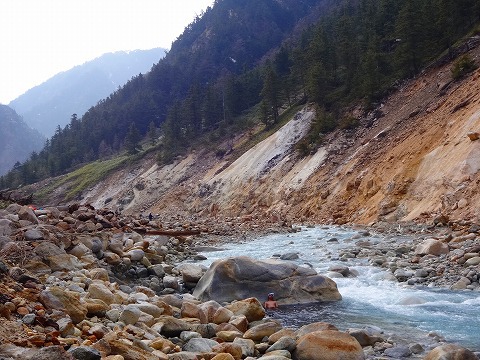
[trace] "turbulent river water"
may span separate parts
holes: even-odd
[[[339,302],[283,306],[271,316],[280,320],[284,326],[298,327],[311,322],[322,321],[331,323],[341,330],[370,327],[380,328],[387,337],[391,336],[406,343],[419,343],[425,346],[430,346],[435,342],[433,333],[443,337],[446,341],[462,345],[474,351],[480,351],[480,292],[443,290],[426,287],[410,287],[391,280],[391,274],[384,269],[369,265],[368,260],[355,258],[341,259],[341,253],[355,248],[355,243],[358,239],[358,231],[348,228],[329,226],[327,227],[301,228],[301,231],[290,234],[277,234],[261,237],[252,241],[223,245],[222,250],[202,253],[208,258],[201,262],[207,266],[218,259],[234,256],[247,256],[258,259],[265,259],[288,253],[298,253],[299,258],[292,261],[305,266],[311,266],[321,274],[327,274],[330,267],[334,265],[347,266],[358,273],[357,277],[341,278],[334,278],[343,299]],[[408,241],[408,237],[386,238],[374,236],[362,236],[362,240],[367,240],[373,243],[389,241]],[[416,305],[404,305],[414,298]]]

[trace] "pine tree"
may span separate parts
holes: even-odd
[[[177,100],[169,110],[166,121],[163,124],[162,128],[164,137],[163,138],[163,148],[162,153],[160,158],[162,162],[168,163],[172,161],[174,157],[178,154],[183,147],[186,147],[186,140],[184,136],[185,131],[184,130],[182,122],[181,109],[180,103]]]
[[[191,87],[182,105],[183,109],[183,113],[185,118],[185,123],[188,124],[187,129],[188,133],[187,136],[194,138],[202,133],[201,105],[200,98],[201,89],[198,83],[194,83]]]
[[[222,94],[219,94],[220,91],[212,86],[208,86],[206,90],[205,89],[205,94],[202,107],[202,111],[203,125],[206,131],[214,130],[220,122],[221,122],[223,118],[223,114],[222,107],[223,107]]]
[[[277,123],[279,115],[279,90],[278,77],[271,63],[268,63],[265,70],[263,87],[261,92],[262,102],[262,108],[264,112],[265,110],[268,118],[267,123],[272,122]]]
[[[396,21],[396,30],[400,43],[398,47],[396,55],[398,66],[402,75],[411,76],[419,72],[420,67],[421,51],[420,49],[422,37],[421,26],[422,19],[420,18],[418,9],[420,8],[418,0],[405,0]]]
[[[157,140],[157,130],[154,122],[152,120],[149,125],[148,136],[151,146],[154,146]]]
[[[129,129],[125,138],[125,147],[129,154],[134,154],[138,152],[139,145],[141,138],[141,136],[134,122],[133,121],[130,125]]]

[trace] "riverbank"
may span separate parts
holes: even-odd
[[[302,227],[301,231],[290,234],[274,234],[246,242],[222,245],[222,250],[204,253],[206,259],[201,263],[207,265],[216,260],[232,256],[247,255],[255,259],[273,258],[287,258],[298,265],[312,267],[320,273],[334,279],[343,298],[338,304],[300,305],[284,309],[276,314],[286,325],[294,324],[300,326],[313,321],[325,321],[330,322],[344,331],[353,328],[376,327],[382,329],[385,337],[395,339],[389,346],[402,344],[404,346],[414,343],[420,344],[426,349],[439,341],[456,342],[460,341],[476,350],[478,346],[478,334],[475,325],[480,319],[476,317],[476,308],[480,299],[477,291],[465,290],[451,290],[422,284],[408,285],[406,281],[398,281],[389,268],[371,264],[365,250],[356,244],[369,245],[368,253],[374,253],[383,247],[389,247],[389,243],[399,241],[397,246],[406,247],[420,241],[416,235],[386,235],[354,228],[333,226],[322,226],[318,227]]]
[[[480,225],[468,221],[450,222],[444,218],[436,218],[430,223],[396,223],[378,222],[370,226],[358,225],[342,225],[360,233],[352,241],[352,251],[342,254],[343,259],[354,258],[367,258],[370,264],[390,270],[393,275],[392,279],[410,286],[427,286],[447,289],[480,291]],[[282,224],[282,226],[267,224],[257,225],[248,230],[244,228],[235,233],[222,232],[217,236],[210,234],[196,238],[197,249],[207,246],[215,247],[227,243],[245,242],[274,233],[296,233],[302,227],[315,227],[315,224],[308,223],[302,225]],[[375,243],[362,241],[362,235],[370,234],[374,236],[380,236],[385,240]]]
[[[294,226],[279,222],[265,222],[254,218],[203,220],[173,218],[169,219],[127,218],[104,209],[98,210],[88,206],[78,206],[33,210],[26,206],[12,205],[0,212],[1,241],[0,255],[1,259],[0,340],[0,356],[13,359],[151,359],[195,359],[268,358],[283,359],[295,353],[292,340],[297,346],[305,333],[283,329],[279,323],[265,316],[258,301],[247,301],[241,309],[213,302],[201,303],[189,294],[206,269],[195,263],[179,266],[187,260],[202,259],[198,252],[199,247],[217,247],[230,242],[246,242],[270,233],[294,234],[299,230]],[[355,248],[340,255],[347,261],[351,256],[370,258],[375,264],[393,270],[392,262],[399,268],[412,252],[395,245],[397,233],[422,232],[423,227],[399,228],[378,224],[373,228],[354,227],[360,237],[351,240]],[[363,346],[359,352],[372,359],[382,355],[387,349],[395,348],[393,340],[360,329],[360,333],[346,334],[356,339],[368,338],[373,344]],[[393,237],[388,245],[360,243],[367,231],[388,234]],[[335,330],[335,326],[323,324],[316,328],[341,338],[345,332]],[[281,334],[290,338],[288,345],[276,344]],[[466,251],[474,239],[466,239],[458,250]],[[425,281],[435,284],[435,275],[429,273]],[[407,264],[412,268],[421,265],[420,261]],[[265,333],[250,335],[264,328],[270,329]],[[439,242],[445,243],[449,236],[445,235]],[[248,319],[247,312],[257,313]],[[441,234],[444,228],[435,227]],[[190,348],[198,341],[198,347]]]

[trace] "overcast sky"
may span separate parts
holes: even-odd
[[[31,88],[40,84],[56,74],[93,59],[105,53],[123,50],[148,49],[159,47],[169,49],[173,41],[182,33],[184,28],[209,6],[213,6],[214,0],[0,0],[0,104],[6,104]]]

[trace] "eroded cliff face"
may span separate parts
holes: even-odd
[[[443,215],[456,219],[479,219],[479,196],[480,140],[470,140],[469,133],[480,131],[480,71],[475,73],[463,81],[449,84],[450,69],[446,67],[439,72],[435,70],[408,84],[390,98],[381,109],[383,116],[376,120],[371,127],[356,131],[354,143],[332,162],[310,179],[306,196],[309,200],[307,206],[297,209],[307,215],[317,216],[324,220],[333,218],[338,222],[356,222],[367,223],[382,218],[393,221],[427,218]],[[320,189],[324,198],[315,195]]]
[[[480,167],[480,140],[472,140],[469,133],[480,132],[480,69],[457,83],[451,81],[450,63],[441,68],[433,69],[406,83],[377,109],[366,116],[353,112],[360,120],[360,126],[353,130],[343,130],[330,134],[315,154],[301,159],[295,151],[295,145],[306,133],[316,113],[307,105],[283,128],[236,159],[226,155],[222,160],[207,151],[193,153],[165,167],[158,167],[153,158],[127,173],[116,174],[84,195],[84,200],[97,207],[119,207],[126,212],[146,212],[211,216],[260,217],[270,221],[301,221],[347,223],[369,223],[381,220],[394,221],[429,220],[442,214],[456,220],[466,219],[478,221],[480,217],[479,171]],[[239,148],[250,135],[243,134],[234,139],[233,146]],[[480,50],[475,48],[470,55],[478,61]]]

